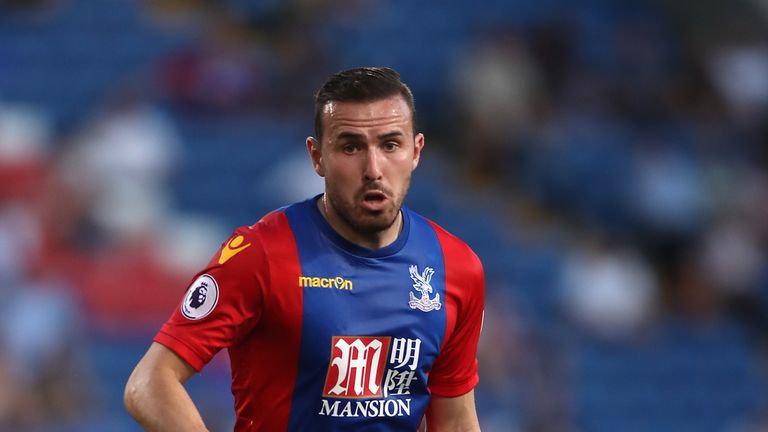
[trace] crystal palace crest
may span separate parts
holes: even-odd
[[[430,283],[434,270],[430,267],[426,267],[423,272],[419,274],[417,265],[410,265],[409,270],[410,276],[413,281],[413,289],[420,293],[420,297],[415,296],[413,292],[409,292],[410,299],[409,303],[410,309],[417,309],[426,312],[441,309],[440,294],[436,293],[434,298],[430,298],[433,288]]]

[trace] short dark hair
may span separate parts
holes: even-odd
[[[314,115],[314,127],[317,140],[322,140],[322,114],[326,105],[332,101],[343,102],[365,102],[376,101],[398,95],[402,96],[410,109],[412,122],[415,134],[415,124],[416,114],[413,94],[410,89],[401,79],[399,73],[389,67],[359,67],[337,73],[329,77],[321,87],[315,96]]]

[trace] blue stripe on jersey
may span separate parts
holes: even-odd
[[[424,218],[403,207],[403,231],[392,245],[373,251],[353,245],[336,234],[317,209],[315,198],[287,207],[285,211],[296,239],[303,278],[303,318],[299,369],[292,400],[289,429],[294,431],[381,430],[416,430],[428,403],[427,374],[439,352],[445,331],[446,320],[444,307],[426,312],[409,307],[410,292],[417,298],[422,296],[413,286],[429,266],[434,272],[429,283],[433,290],[427,297],[434,299],[438,294],[443,304],[445,296],[443,255],[435,232]],[[361,365],[360,351],[349,350],[346,358],[332,347],[335,337],[345,337],[339,344],[345,346],[356,340],[355,347],[372,340],[357,337],[372,336],[388,343],[387,352],[368,349],[367,364]],[[344,391],[326,392],[343,373],[347,378]],[[374,359],[384,357],[383,369],[374,366]],[[411,278],[410,267],[416,265],[418,278]],[[384,381],[388,376],[393,385],[385,389]],[[380,395],[366,394],[379,387]],[[373,374],[376,383],[368,381]],[[414,354],[418,343],[418,359]],[[363,386],[352,386],[353,381]],[[359,388],[364,389],[360,398]]]

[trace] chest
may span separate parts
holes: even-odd
[[[282,320],[301,321],[302,357],[309,358],[316,356],[318,361],[326,360],[338,341],[353,341],[360,337],[377,338],[384,346],[389,345],[391,350],[395,340],[404,340],[412,345],[419,344],[419,357],[432,358],[437,354],[445,331],[444,296],[444,285],[440,263],[433,257],[423,256],[418,259],[408,256],[392,257],[388,259],[364,260],[337,254],[324,254],[302,264],[295,289],[299,290],[302,299],[301,316],[275,316],[276,325],[286,325]]]

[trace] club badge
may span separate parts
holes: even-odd
[[[441,309],[440,294],[436,293],[434,298],[430,298],[433,288],[430,283],[434,270],[430,267],[426,267],[420,275],[417,265],[410,265],[409,270],[410,276],[413,281],[413,288],[421,294],[417,299],[413,292],[409,292],[409,305],[411,309],[416,309],[426,312]]]

